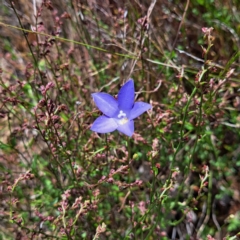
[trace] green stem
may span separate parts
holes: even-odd
[[[189,98],[185,107],[184,108],[184,114],[182,123],[180,131],[180,140],[176,149],[174,153],[173,158],[170,165],[170,171],[168,179],[168,183],[172,175],[171,169],[173,168],[176,160],[176,156],[180,149],[182,145],[182,141],[184,136],[184,130],[185,124],[187,117],[188,109],[192,100],[196,93],[198,89],[199,88],[195,87],[192,92]],[[199,78],[199,81],[200,83],[204,75],[207,71],[209,69],[203,69]]]

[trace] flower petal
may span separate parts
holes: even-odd
[[[100,133],[107,133],[112,132],[117,129],[118,125],[113,118],[109,118],[105,116],[99,116],[94,122],[90,130]]]
[[[153,105],[143,102],[135,102],[135,103],[130,113],[129,120],[135,119],[136,118],[142,114],[143,113],[153,107],[151,106]]]
[[[118,106],[120,110],[128,110],[132,109],[134,102],[134,96],[135,92],[134,87],[134,81],[131,79],[123,85],[120,90],[118,94]]]
[[[134,131],[134,123],[131,119],[131,121],[129,121],[126,123],[122,125],[119,125],[117,129],[120,133],[121,132],[130,137],[133,135]]]
[[[95,103],[101,112],[103,112],[106,116],[110,117],[114,116],[114,115],[118,109],[118,104],[116,99],[115,99],[110,95],[106,93],[93,93],[92,96],[94,100]]]

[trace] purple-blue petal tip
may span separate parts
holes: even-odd
[[[133,107],[134,101],[135,90],[134,89],[134,81],[131,79],[125,83],[121,88],[118,95],[118,106],[120,110],[129,110]]]

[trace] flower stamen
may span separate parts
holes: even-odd
[[[120,118],[125,117],[126,119],[126,113],[124,113],[121,109],[119,115],[118,113],[118,118]]]

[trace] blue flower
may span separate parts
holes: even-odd
[[[134,122],[133,120],[152,107],[150,104],[143,102],[134,102],[134,98],[135,92],[134,87],[134,83],[132,79],[128,80],[121,88],[118,94],[117,100],[109,94],[100,92],[101,93],[93,93],[92,96],[95,103],[99,109],[104,115],[97,118],[92,125],[91,130],[100,133],[108,133],[117,130],[131,137],[134,132]]]

